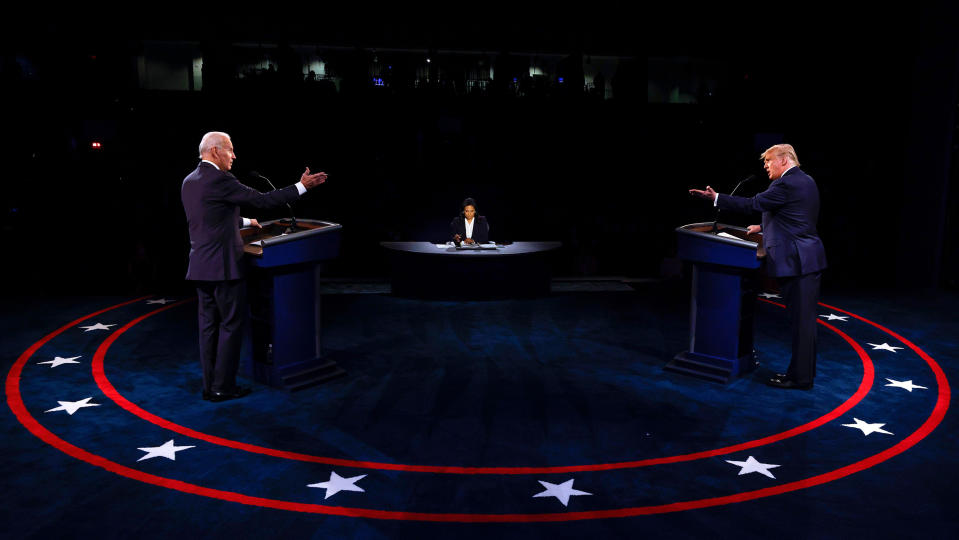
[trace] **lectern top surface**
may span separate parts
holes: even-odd
[[[762,238],[762,233],[747,234],[746,228],[720,223],[706,222],[685,225],[677,228],[677,233],[697,236],[716,241],[752,248],[756,248],[759,242]]]
[[[297,219],[295,230],[290,230],[291,220],[276,220],[263,223],[261,228],[245,228],[240,231],[244,245],[244,251],[253,255],[262,255],[264,247],[297,240],[317,234],[322,234],[341,229],[343,225],[317,220]]]

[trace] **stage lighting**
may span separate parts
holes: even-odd
[[[92,143],[91,141],[91,148],[95,150],[103,149],[102,148],[102,143],[101,143],[97,141],[93,141]]]

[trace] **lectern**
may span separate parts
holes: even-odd
[[[724,383],[753,369],[756,365],[753,350],[753,336],[757,281],[756,274],[761,261],[756,256],[762,234],[747,235],[744,228],[709,222],[685,225],[676,229],[679,257],[693,265],[691,300],[689,349],[678,354],[667,364],[666,369],[695,375]]]
[[[264,222],[262,229],[241,229],[249,271],[247,279],[251,319],[241,356],[241,370],[244,375],[271,386],[294,390],[317,384],[346,373],[333,362],[323,359],[321,350],[320,263],[334,258],[339,254],[341,225],[324,221],[298,219],[295,231],[290,231],[290,220]]]

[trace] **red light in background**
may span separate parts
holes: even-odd
[[[91,143],[91,148],[97,150],[102,148],[102,144],[99,142],[95,141]]]

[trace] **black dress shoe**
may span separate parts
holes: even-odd
[[[209,399],[214,402],[219,402],[234,399],[241,398],[251,393],[251,389],[247,387],[238,387],[232,390],[221,392],[210,392]]]
[[[788,375],[784,373],[776,373],[773,378],[780,379],[787,379],[788,377]]]
[[[772,378],[767,381],[767,385],[779,388],[792,389],[809,390],[813,388],[813,383],[811,382],[804,384],[800,384],[788,378]]]

